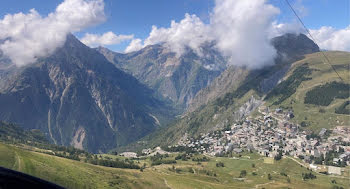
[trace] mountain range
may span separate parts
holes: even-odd
[[[173,143],[187,135],[195,136],[201,133],[222,128],[251,114],[261,104],[266,103],[276,107],[286,102],[295,93],[285,96],[281,95],[279,88],[288,86],[285,81],[308,55],[319,52],[319,47],[304,34],[287,34],[270,40],[278,53],[273,65],[258,69],[229,65],[226,59],[215,48],[215,43],[205,43],[202,48],[204,56],[199,56],[192,50],[188,48],[184,54],[180,56],[172,52],[161,44],[148,46],[138,51],[124,54],[115,52],[103,47],[94,49],[87,47],[72,35],[68,35],[65,45],[55,51],[52,55],[38,59],[35,63],[22,67],[15,67],[8,58],[0,52],[0,120],[11,123],[15,123],[28,130],[37,129],[43,132],[49,141],[56,144],[75,147],[93,152],[106,152],[112,149],[135,149],[139,147],[164,145]],[[292,81],[299,84],[304,81],[296,81]],[[345,53],[338,56],[349,56]],[[293,88],[298,90],[299,85]]]
[[[118,68],[132,75],[141,82],[154,90],[165,99],[169,100],[174,106],[183,111],[188,107],[198,91],[207,86],[226,69],[226,62],[225,58],[221,56],[219,52],[215,50],[213,43],[203,45],[202,50],[204,56],[199,56],[189,48],[183,55],[179,56],[172,52],[161,44],[147,46],[139,51],[125,54],[116,53],[102,47],[96,49],[100,52]]]
[[[172,111],[166,103],[155,98],[152,90],[142,84],[132,76],[118,69],[97,51],[84,45],[72,35],[69,35],[64,46],[48,57],[40,59],[33,64],[13,70],[3,69],[2,73],[8,73],[6,85],[1,88],[0,99],[0,119],[7,122],[15,123],[27,129],[38,129],[45,133],[52,143],[63,145],[71,145],[81,149],[86,149],[93,152],[106,151],[119,145],[123,145],[136,140],[153,131],[167,120]]]

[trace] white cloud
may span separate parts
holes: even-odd
[[[172,21],[170,27],[166,28],[160,28],[153,26],[149,35],[143,42],[139,39],[132,41],[124,52],[130,52],[138,50],[148,45],[162,43],[171,50],[179,55],[183,53],[186,47],[194,49],[197,54],[201,56],[201,45],[208,41],[216,41],[216,49],[229,59],[229,63],[234,65],[247,66],[253,68],[258,68],[272,63],[277,51],[270,45],[270,39],[287,33],[305,33],[305,30],[297,19],[287,23],[278,23],[275,19],[278,14],[280,14],[280,10],[271,4],[266,0],[215,0],[215,6],[210,15],[210,23],[206,24],[195,15],[186,14],[184,19],[178,22]],[[318,30],[311,30],[311,31],[317,42],[322,49],[350,51],[350,26],[344,29],[337,30],[331,27],[323,27]],[[302,5],[302,0],[297,0],[294,5],[300,15],[304,16],[308,14],[308,10]]]
[[[293,34],[305,33],[305,29],[303,27],[299,22],[295,20],[296,21],[294,21],[290,23],[277,23],[275,20],[272,24],[272,28],[270,31],[269,38],[271,38],[275,37],[280,36],[287,33],[295,33]]]
[[[321,49],[332,50],[350,51],[350,25],[344,29],[338,29],[338,30],[332,27],[326,26],[319,28],[321,29],[315,30],[310,30],[310,32],[315,39],[317,44],[319,45]]]
[[[0,40],[5,40],[5,42],[0,45],[0,50],[14,62],[18,66],[25,65],[36,61],[37,57],[47,56],[55,51],[55,49],[63,45],[66,39],[67,34],[79,31],[102,22],[105,20],[104,9],[104,4],[103,0],[64,0],[56,9],[56,10],[45,17],[42,17],[36,10],[32,9],[26,14],[23,13],[11,14],[6,15],[0,22]]]
[[[239,0],[235,1],[229,0],[216,0],[216,4],[211,19],[211,29],[217,42],[217,47],[224,55],[229,57],[231,64],[238,65],[245,65],[249,67],[260,67],[267,64],[272,64],[275,56],[276,52],[270,43],[269,35],[271,28],[271,24],[278,13],[279,15],[279,9],[269,4],[266,4],[265,0]]]
[[[309,14],[309,10],[304,6],[303,1],[305,0],[297,0],[292,4],[294,5],[292,5],[294,9],[300,17],[304,17],[308,15]]]
[[[209,35],[210,30],[209,25],[204,24],[196,15],[185,14],[185,18],[179,22],[172,20],[169,28],[159,28],[155,26],[152,26],[152,29],[149,35],[144,41],[144,44],[141,39],[136,39],[132,41],[126,49],[125,52],[129,52],[136,51],[146,46],[155,44],[162,43],[168,48],[179,55],[185,52],[185,48],[189,47],[196,51],[199,54],[201,54],[200,46],[203,43],[210,40],[215,40]]]
[[[138,38],[137,39],[133,39],[130,43],[125,50],[125,53],[134,52],[132,51],[137,51],[143,48],[144,45],[142,44],[142,40]]]
[[[134,35],[117,35],[110,31],[111,32],[107,32],[101,35],[97,34],[93,34],[87,33],[85,35],[81,40],[83,43],[89,46],[93,47],[109,45],[113,45],[121,43],[121,42],[133,39]]]
[[[216,47],[221,53],[229,58],[231,64],[238,65],[245,65],[249,67],[260,67],[264,65],[273,63],[273,59],[276,54],[275,50],[270,43],[270,37],[274,29],[273,24],[274,17],[279,13],[279,9],[269,4],[264,0],[238,0],[234,1],[230,0],[215,0],[216,4],[211,14],[209,24],[205,24],[195,15],[186,14],[184,19],[179,22],[172,21],[169,28],[159,28],[153,26],[149,36],[144,42],[143,47],[151,44],[163,43],[174,52],[180,55],[184,52],[185,48],[189,47],[193,49],[201,56],[201,45],[208,41],[216,41]],[[131,48],[135,43],[130,44],[127,51],[139,49],[143,42],[138,41],[138,48]]]
[[[196,51],[196,52],[200,54],[200,45],[204,42],[210,40],[209,30],[209,26],[205,25],[196,15],[192,15],[186,14],[184,19],[178,23],[173,20],[171,23],[170,28],[158,28],[155,26],[153,26],[149,36],[144,43],[145,46],[162,42],[166,42],[165,45],[178,54],[182,54],[185,50],[185,47],[189,47]]]

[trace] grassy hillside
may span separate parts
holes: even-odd
[[[170,165],[166,165],[150,166],[150,159],[140,160],[140,164],[146,163],[146,168],[142,171],[138,170],[111,168],[103,167],[31,151],[28,151],[14,146],[6,145],[0,143],[0,166],[16,170],[53,182],[68,188],[182,188],[284,188],[330,188],[334,186],[344,187],[345,188],[349,186],[349,181],[344,177],[333,177],[315,173],[318,179],[303,181],[301,174],[310,172],[305,168],[300,166],[293,160],[286,158],[272,164],[264,163],[264,159],[257,154],[249,153],[245,154],[237,159],[223,158],[216,158],[212,157],[209,162],[203,162],[199,163],[190,159],[186,161],[178,160],[176,164]],[[239,179],[242,170],[246,170],[246,175]],[[217,162],[222,162],[225,167],[216,167]],[[166,159],[174,159],[175,154]],[[337,185],[331,183],[332,180],[336,180]],[[116,156],[108,155],[111,158],[120,158]],[[271,174],[271,180],[268,179],[268,174]]]
[[[0,144],[0,165],[4,167],[16,170],[41,178],[58,184],[68,188],[111,188],[115,187],[120,188],[140,188],[141,185],[144,188],[152,188],[156,187],[165,188],[164,182],[160,179],[154,178],[150,178],[151,175],[140,176],[140,171],[126,169],[124,170],[97,166],[81,162],[58,157],[53,156],[36,152],[27,151],[16,147]]]
[[[350,115],[345,113],[347,111],[343,109],[347,106],[346,102],[349,101],[350,76],[349,72],[350,60],[350,53],[346,52],[325,52],[334,67],[342,78],[344,80],[341,81],[331,67],[325,63],[324,59],[321,53],[316,53],[308,55],[302,60],[294,63],[283,81],[273,90],[267,96],[267,104],[273,108],[280,107],[287,109],[293,109],[295,116],[292,120],[296,123],[304,125],[304,129],[318,132],[322,128],[332,128],[336,126],[350,126]],[[340,108],[342,111],[336,113],[336,110]],[[308,71],[308,73],[303,72]]]
[[[303,129],[318,132],[323,128],[333,128],[336,126],[350,126],[350,117],[347,113],[349,107],[346,103],[349,99],[350,73],[349,75],[350,53],[346,52],[325,52],[333,65],[344,80],[340,81],[336,74],[330,66],[323,61],[324,58],[321,53],[317,53],[305,55],[305,58],[292,64],[279,64],[265,69],[252,71],[238,87],[221,95],[207,104],[199,108],[195,111],[187,114],[167,127],[157,131],[147,136],[140,141],[119,149],[120,151],[131,150],[139,150],[146,147],[152,147],[173,144],[186,135],[190,137],[197,136],[201,133],[224,128],[231,125],[242,117],[241,107],[248,109],[255,102],[248,102],[253,95],[257,99],[261,99],[265,96],[266,105],[272,109],[280,107],[293,110],[295,115],[292,121],[299,124],[304,125]],[[280,74],[284,80],[274,87],[268,83],[277,82]],[[270,92],[268,88],[273,88]],[[310,95],[306,99],[306,94]]]

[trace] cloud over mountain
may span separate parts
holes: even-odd
[[[127,52],[133,50],[137,50],[145,46],[158,43],[163,43],[171,50],[181,55],[186,47],[194,49],[197,54],[201,55],[201,47],[203,43],[210,41],[216,41],[216,47],[224,56],[228,57],[230,63],[236,65],[243,65],[254,68],[273,63],[272,61],[276,54],[275,49],[271,46],[270,41],[271,35],[275,29],[273,23],[275,16],[279,14],[279,9],[268,3],[264,0],[239,0],[235,1],[229,0],[215,0],[215,6],[210,16],[210,21],[207,25],[195,15],[186,14],[184,19],[179,22],[172,21],[169,28],[159,28],[153,26],[148,38],[145,39],[143,44],[139,41],[131,43],[127,48]]]
[[[249,67],[260,67],[264,65],[273,63],[273,59],[276,55],[276,51],[272,45],[270,44],[269,33],[272,28],[271,24],[273,21],[275,16],[279,14],[279,9],[267,3],[263,0],[248,0],[250,1],[242,0],[238,1],[222,0],[216,0],[216,4],[211,19],[211,29],[217,42],[217,47],[225,56],[229,57],[231,64],[238,65],[245,65]]]
[[[134,52],[132,51],[137,51],[143,48],[142,40],[138,38],[137,39],[133,39],[130,43],[125,50],[125,53]]]
[[[63,45],[66,39],[67,34],[74,32],[80,31],[88,27],[93,26],[102,22],[105,20],[104,8],[104,4],[103,0],[65,0],[57,6],[56,10],[45,17],[41,16],[35,9],[31,9],[28,13],[7,14],[0,22],[0,40],[5,41],[0,44],[0,50],[14,62],[18,66],[26,65],[35,61],[39,57],[47,56],[55,51],[55,49]]]
[[[184,52],[185,48],[190,47],[199,55],[201,55],[201,47],[205,42],[212,41],[216,41],[216,47],[224,56],[228,58],[230,64],[254,68],[258,68],[269,64],[273,64],[276,53],[275,49],[270,45],[270,39],[288,33],[307,33],[297,19],[288,23],[280,23],[276,21],[276,16],[280,14],[280,10],[271,4],[266,0],[215,0],[215,6],[211,12],[209,23],[205,23],[196,15],[185,14],[184,18],[178,22],[173,20],[168,28],[153,26],[149,35],[143,42],[139,39],[132,41],[124,52],[129,52],[138,50],[148,45],[162,43],[172,51],[180,55]],[[346,28],[338,30],[331,27],[323,27],[317,30],[311,30],[311,31],[322,49],[350,51],[350,26]],[[303,5],[301,0],[295,2],[294,7],[301,17],[308,14],[308,10]]]
[[[165,45],[175,52],[181,55],[185,51],[185,47],[190,47],[198,53],[200,53],[200,46],[202,43],[211,39],[211,35],[209,34],[210,26],[203,23],[196,15],[192,15],[186,14],[184,19],[179,22],[171,21],[170,28],[158,28],[155,26],[153,26],[149,36],[144,43],[145,45],[149,45],[164,42],[166,42]]]
[[[86,33],[82,39],[81,40],[83,43],[89,46],[94,47],[101,46],[118,44],[124,41],[132,40],[134,37],[134,35],[117,35],[114,33],[110,31],[101,35],[97,34],[94,34]]]

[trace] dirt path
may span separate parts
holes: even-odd
[[[309,168],[306,166],[302,163],[301,163],[295,159],[291,157],[287,156],[285,156],[285,157],[294,161],[300,165],[306,168]]]
[[[299,98],[302,92],[315,87],[321,84],[317,83],[307,87],[304,86],[306,85],[302,83],[302,85],[301,83],[302,87],[298,89],[300,90],[296,91],[296,97],[295,95],[296,101],[299,101],[300,98]]]
[[[15,151],[16,158],[16,162],[15,166],[16,164],[18,169],[16,170],[20,171],[23,171],[23,164],[21,159],[17,152],[18,151]],[[16,169],[16,167],[13,168]]]
[[[272,181],[267,183],[261,184],[259,184],[255,185],[255,188],[257,189],[262,186],[268,185],[276,182],[275,181],[275,180]]]
[[[165,184],[168,188],[172,189],[172,188],[168,183],[166,179],[165,178],[163,179]]]
[[[325,109],[330,109],[336,106],[339,106],[345,102],[342,101],[338,101],[340,102],[337,102],[333,104],[326,107]]]

